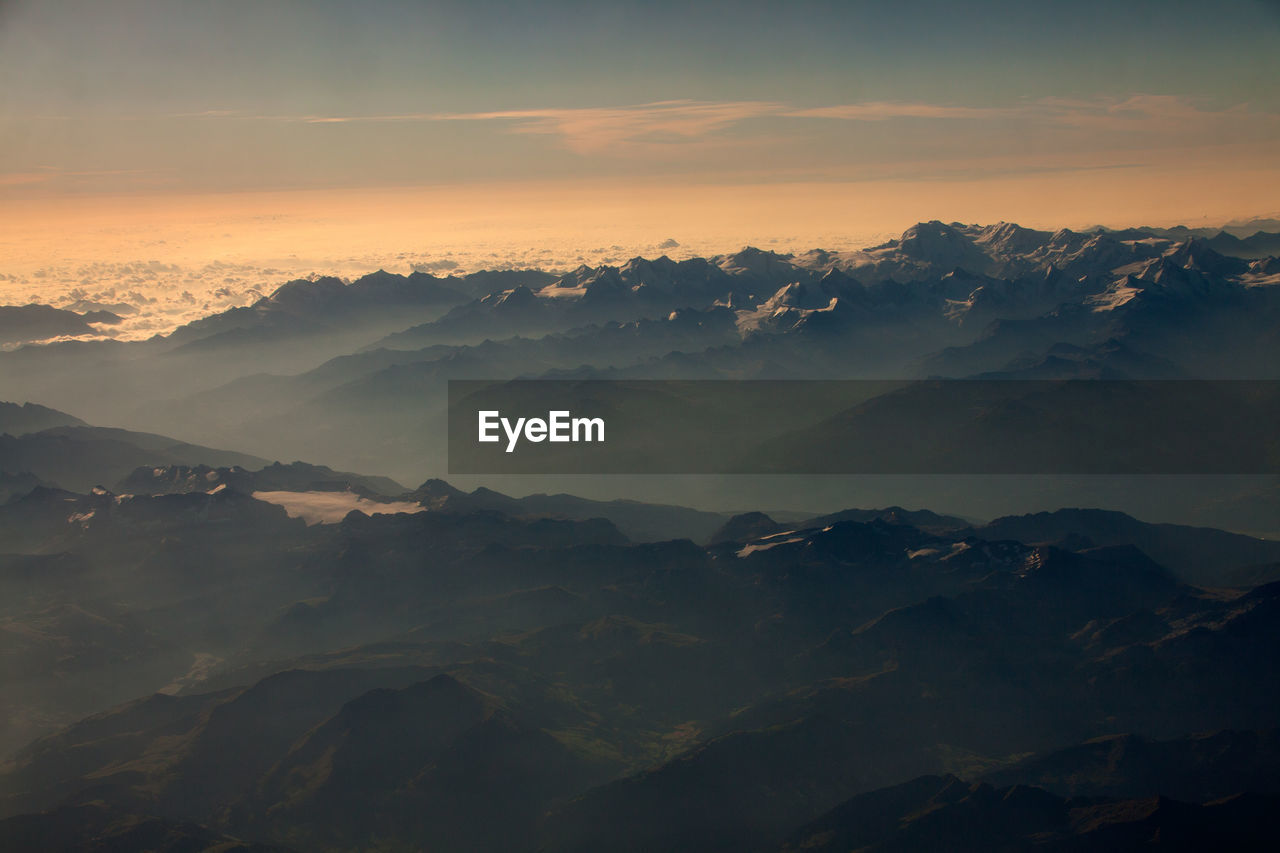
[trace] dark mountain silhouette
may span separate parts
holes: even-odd
[[[1143,797],[1154,793],[1185,802],[1203,803],[1225,798],[1243,791],[1275,795],[1280,787],[1280,741],[1275,730],[1253,731],[1232,731],[1228,730],[1157,742],[1132,734],[1102,737],[988,774],[985,780],[998,787],[1014,785],[1034,785],[1064,797]]]
[[[15,498],[23,496],[40,486],[52,487],[52,484],[42,480],[34,475],[26,472],[15,472],[0,471],[0,505]]]
[[[849,509],[809,519],[804,523],[804,527],[823,527],[842,521],[854,521],[865,522],[878,519],[891,523],[899,523],[915,527],[928,532],[941,532],[966,528],[968,525],[964,520],[954,516],[941,515],[928,510],[908,510],[897,506],[880,509]]]
[[[465,512],[481,509],[498,511],[512,516],[587,520],[595,518],[607,519],[633,540],[650,541],[683,538],[704,541],[724,520],[724,514],[694,510],[681,506],[652,504],[626,500],[604,501],[589,500],[566,494],[551,495],[537,494],[514,498],[483,487],[466,494],[441,480],[430,480],[406,496],[434,510]]]
[[[172,342],[207,350],[224,345],[319,333],[332,329],[380,320],[384,323],[391,315],[412,316],[413,310],[436,309],[466,300],[464,293],[451,287],[449,282],[421,272],[403,276],[379,270],[348,283],[333,277],[288,282],[250,306],[233,309],[187,324],[169,336]]]
[[[533,826],[547,804],[582,790],[602,770],[577,756],[549,734],[520,721],[519,716],[495,706],[494,700],[462,685],[446,674],[397,691],[374,691],[349,702],[337,714],[308,734],[261,782],[260,808],[271,817],[263,832],[280,823],[296,827],[287,834],[326,845],[343,840],[356,844],[369,837],[396,837],[441,850],[509,850],[527,843]]]
[[[266,464],[266,460],[246,454],[203,447],[163,436],[118,429],[82,426],[60,426],[18,436],[0,435],[0,470],[15,473],[28,473],[70,489],[85,491],[99,485],[116,483],[138,468],[145,466],[194,465],[233,466],[259,468]]]
[[[597,789],[549,816],[542,849],[548,851],[641,850],[698,851],[765,849],[785,836],[787,828],[806,821],[863,784],[865,771],[858,760],[857,741],[844,726],[816,718],[764,731],[729,735],[709,743],[661,767]]]
[[[216,833],[194,823],[116,812],[98,803],[63,807],[43,814],[19,816],[0,821],[0,845],[13,853],[45,853],[49,851],[122,851],[145,850],[157,853],[291,853],[290,849],[272,844],[250,843]]]
[[[787,528],[763,513],[752,512],[735,515],[731,518],[710,537],[709,544],[716,544],[724,542],[740,542],[758,539],[785,531]]]
[[[110,324],[121,322],[120,316],[105,311],[91,312],[83,314],[39,304],[30,304],[23,306],[0,306],[0,344],[18,344],[63,336],[74,337],[101,334],[91,323]]]
[[[1140,849],[1190,851],[1204,849],[1264,849],[1280,838],[1268,812],[1275,806],[1275,796],[1241,795],[1200,806],[1160,797],[1129,799],[1100,798],[1085,800],[1063,799],[1038,788],[1022,786],[997,788],[983,783],[968,784],[953,776],[927,776],[890,788],[856,797],[795,833],[781,849],[785,851],[816,850],[904,851],[930,849],[961,851],[1019,850],[1071,851]]]
[[[253,471],[240,467],[221,467],[176,465],[138,468],[118,483],[117,490],[123,493],[138,494],[160,494],[206,492],[221,485],[247,493],[258,491],[338,491],[353,490],[367,496],[393,497],[405,493],[404,487],[389,478],[365,476],[297,462],[286,465],[277,462]]]
[[[1010,539],[1033,543],[1085,542],[1096,545],[1132,544],[1191,583],[1214,585],[1233,585],[1237,572],[1245,567],[1280,560],[1280,543],[1208,528],[1146,523],[1119,512],[1090,509],[1063,509],[1052,513],[1041,513],[997,519],[974,531],[985,538]]]
[[[88,426],[84,422],[75,417],[53,409],[28,402],[20,405],[15,403],[0,402],[0,433],[18,436],[51,428],[66,426]]]

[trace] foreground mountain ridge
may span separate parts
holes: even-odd
[[[159,825],[184,835],[298,849],[365,849],[370,836],[447,849],[771,849],[840,832],[823,813],[848,814],[862,798],[927,773],[933,789],[906,812],[932,807],[961,846],[978,808],[984,832],[1094,845],[1102,832],[1143,839],[1182,826],[1258,840],[1271,831],[1250,798],[1213,805],[1232,794],[1273,795],[1275,694],[1270,675],[1280,584],[1233,590],[1193,587],[1122,539],[1137,536],[1172,553],[1203,540],[1199,572],[1215,559],[1221,572],[1256,556],[1219,532],[1140,523],[1122,514],[1067,510],[968,526],[928,513],[849,511],[763,529],[757,516],[724,528],[707,547],[679,541],[632,544],[607,522],[550,516],[493,492],[466,493],[434,480],[416,490],[426,505],[419,514],[350,514],[339,523],[308,526],[242,491],[253,471],[173,468],[134,472],[155,493],[78,495],[41,488],[0,508],[9,547],[0,577],[24,594],[6,613],[28,667],[7,689],[14,712],[60,683],[86,683],[102,670],[124,691],[163,691],[79,722],[28,745],[0,768],[0,831],[41,839],[70,820],[86,840]],[[926,826],[906,817],[874,843],[912,846]],[[268,465],[261,476],[307,483],[318,469]],[[18,815],[51,810],[60,825]],[[1044,788],[1009,799],[1008,785]],[[938,773],[992,781],[975,787]],[[1207,740],[1190,733],[1229,728]]]

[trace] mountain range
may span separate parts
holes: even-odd
[[[1275,792],[1273,661],[1280,585],[1219,585],[1275,553],[1268,541],[1078,509],[974,524],[924,511],[858,509],[783,524],[762,513],[718,521],[703,541],[633,541],[605,518],[573,520],[589,506],[626,520],[681,523],[676,509],[462,492],[439,480],[395,497],[421,502],[421,512],[371,516],[355,510],[340,522],[309,526],[255,495],[266,486],[299,493],[355,490],[377,502],[396,484],[297,464],[262,468],[152,467],[128,475],[137,492],[80,494],[41,487],[1,507],[5,631],[6,763],[0,767],[0,838],[60,839],[77,826],[86,847],[146,827],[210,845],[241,839],[265,849],[364,849],[372,837],[403,850],[772,849],[858,842],[908,850],[937,833],[958,849],[980,837],[1092,850],[1102,837],[1155,837],[1176,827],[1269,840],[1265,803]],[[1176,558],[1168,568],[1145,552]],[[917,821],[935,811],[942,827]]]
[[[749,248],[708,258],[646,259],[573,270],[316,277],[146,341],[91,340],[70,318],[28,311],[0,354],[0,399],[0,420],[0,849],[20,851],[568,851],[1271,850],[1277,843],[1280,617],[1280,485],[1267,473],[965,475],[984,443],[1009,444],[1046,422],[1055,446],[1107,462],[1106,431],[1149,439],[1152,454],[1275,448],[1273,431],[1243,416],[1278,376],[1280,293],[1275,228],[1058,230],[926,222],[864,251],[781,254]],[[902,430],[904,411],[923,412],[929,429],[911,454],[921,470],[840,479],[818,458],[809,475],[465,478],[445,472],[447,380],[466,379],[892,379],[888,391],[808,412],[782,392],[751,417],[778,430],[769,458],[809,454],[826,431],[861,439]],[[1250,397],[1215,396],[1196,414],[1149,395],[1125,423],[1093,423],[1062,380],[1142,380],[1144,389],[1214,379]],[[976,411],[937,401],[977,378],[1013,396]],[[1143,417],[1173,425],[1170,443],[1140,429]],[[706,399],[708,422],[732,414]]]

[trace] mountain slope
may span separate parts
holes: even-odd
[[[16,473],[26,472],[69,489],[87,491],[96,486],[114,484],[138,468],[146,466],[187,465],[235,466],[259,469],[267,464],[266,460],[247,454],[204,447],[153,434],[117,429],[82,426],[61,426],[19,436],[0,435],[0,470]]]
[[[1142,522],[1123,513],[1091,509],[1062,509],[1051,513],[1046,512],[996,519],[974,531],[985,538],[1010,539],[1032,543],[1058,543],[1075,541],[1076,546],[1132,544],[1191,583],[1214,585],[1229,585],[1235,580],[1235,572],[1245,567],[1280,561],[1280,542],[1205,528]]]
[[[1189,851],[1208,849],[1261,850],[1280,841],[1280,833],[1271,816],[1278,798],[1246,794],[1204,805],[1193,805],[1164,798],[1065,800],[1034,787],[995,788],[983,783],[969,785],[953,776],[932,776],[856,797],[795,833],[782,849],[787,852],[856,850],[879,853],[932,849],[956,851],[1026,851],[1142,850]]]
[[[15,403],[0,402],[0,432],[16,436],[61,426],[88,426],[85,422],[71,415],[43,406],[28,402],[20,405]]]

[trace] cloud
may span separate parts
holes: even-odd
[[[643,145],[650,146],[703,140],[750,119],[781,115],[787,107],[783,104],[757,101],[711,102],[676,100],[613,108],[594,107],[588,108],[546,109],[444,114],[437,117],[442,120],[461,121],[514,121],[516,133],[558,136],[570,150],[580,153],[596,153],[626,146]]]
[[[558,136],[567,148],[579,153],[590,154],[644,146],[650,147],[703,141],[750,120],[767,118],[802,119],[811,118],[853,121],[882,121],[896,118],[953,119],[989,118],[1011,113],[1007,110],[912,103],[873,102],[800,109],[781,102],[759,101],[712,102],[688,100],[670,100],[630,106],[515,110],[480,112],[367,117],[363,119],[336,117],[311,117],[309,122],[366,120],[377,121],[433,120],[438,121],[500,121],[513,123],[513,133]]]
[[[52,178],[52,174],[48,172],[36,171],[28,171],[24,172],[16,172],[0,173],[0,187],[8,187],[44,183]]]
[[[1159,133],[1198,131],[1210,126],[1249,129],[1273,128],[1280,119],[1276,114],[1252,111],[1243,105],[1214,110],[1177,96],[1136,94],[1123,98],[1068,99],[1043,98],[1002,106],[974,106],[909,102],[871,101],[808,107],[773,101],[718,101],[672,100],[614,107],[536,108],[492,111],[399,113],[370,115],[319,115],[271,116],[236,114],[222,109],[184,115],[205,120],[232,118],[296,122],[313,124],[457,122],[497,123],[507,125],[508,133],[552,137],[569,150],[584,155],[653,153],[699,145],[729,143],[730,132],[753,120],[860,122],[887,122],[902,119],[949,122],[1015,121],[1047,128],[1072,128],[1096,131]]]
[[[458,269],[460,265],[457,261],[446,259],[420,262],[411,263],[411,269],[415,271],[429,273],[454,270]]]
[[[1164,95],[1136,94],[1128,97],[1091,100],[1047,98],[1036,101],[1034,107],[1055,124],[1096,131],[1119,131],[1138,130],[1155,133],[1180,133],[1210,130],[1234,132],[1275,128],[1280,121],[1278,114],[1252,110],[1245,104],[1239,104],[1223,109],[1207,109],[1178,96]]]
[[[56,182],[83,182],[106,177],[145,175],[152,170],[134,169],[87,170],[74,170],[48,166],[38,166],[28,170],[0,173],[0,188],[28,186]]]
[[[800,109],[786,103],[767,101],[722,101],[670,100],[616,107],[540,108],[470,112],[377,114],[373,115],[254,115],[217,110],[177,114],[173,117],[208,119],[227,118],[321,124],[443,122],[498,122],[510,124],[512,133],[558,137],[566,147],[578,153],[591,154],[639,146],[655,147],[704,141],[753,119],[831,119],[851,121],[882,121],[896,118],[953,119],[989,118],[1011,112],[1007,110],[911,103],[872,102]]]
[[[878,102],[859,103],[790,110],[782,113],[785,117],[800,118],[819,118],[855,121],[882,121],[898,118],[946,119],[983,119],[1008,117],[1019,113],[1019,109],[953,106],[918,103]]]
[[[170,117],[183,118],[227,117],[234,117],[240,115],[239,111],[231,109],[207,109],[203,111],[175,113]]]

